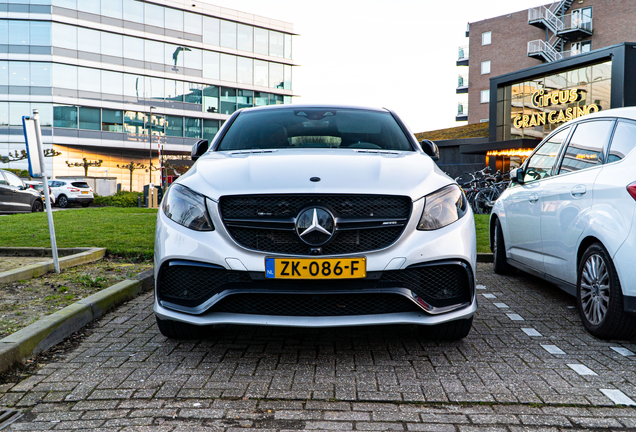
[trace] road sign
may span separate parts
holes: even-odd
[[[38,144],[36,127],[34,119],[23,115],[22,120],[28,158],[28,166],[29,176],[37,178],[42,177],[44,173],[42,168],[43,164],[40,158],[40,152],[38,149]]]
[[[32,177],[41,177],[43,182],[43,187],[47,217],[51,242],[52,252],[56,273],[60,273],[60,269],[56,241],[55,231],[53,222],[48,183],[48,178],[45,164],[38,110],[34,108],[32,117],[23,116],[22,119],[26,146],[27,148],[29,175]]]

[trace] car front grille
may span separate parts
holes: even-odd
[[[227,231],[236,242],[247,249],[272,253],[298,255],[335,255],[368,252],[385,248],[396,242],[404,230],[411,212],[412,202],[408,196],[374,195],[325,195],[315,194],[275,195],[246,195],[221,197],[219,204],[220,213]],[[295,230],[295,219],[302,210],[314,205],[328,209],[338,221],[338,226],[334,235],[328,243],[318,248],[309,246],[300,239]]]
[[[238,294],[224,298],[212,307],[212,311],[232,313],[281,316],[347,316],[410,312],[421,312],[420,308],[410,300],[403,296],[392,294],[368,294],[364,295],[354,294]]]
[[[273,253],[296,255],[309,255],[311,251],[310,247],[299,239],[295,231],[284,231],[235,227],[227,229],[234,239],[243,247],[254,250]],[[364,229],[352,231],[341,231],[336,233],[331,241],[321,248],[321,255],[335,255],[367,252],[386,248],[395,242],[403,231],[404,227],[390,227],[388,228]]]
[[[270,194],[266,195],[245,195],[225,196],[220,198],[221,213],[224,218],[246,218],[265,215],[269,217],[295,217],[304,208],[311,205],[319,205],[330,209],[336,215],[342,217],[359,217],[406,218],[410,215],[411,199],[405,196],[379,195],[348,195],[314,194],[299,194],[289,195]]]
[[[267,315],[266,308],[282,308],[287,298],[293,303],[312,303],[315,295],[327,297],[316,304],[317,310],[327,310],[342,301],[349,305],[351,297],[361,304],[369,301],[387,303],[378,309],[386,312],[364,312],[366,313],[390,313],[396,310],[396,304],[404,304],[400,294],[385,294],[396,299],[386,302],[387,297],[377,297],[377,293],[365,291],[392,288],[406,288],[433,307],[443,307],[470,302],[472,294],[472,273],[468,265],[461,262],[443,262],[411,267],[406,269],[381,272],[369,272],[366,279],[311,281],[313,280],[280,280],[264,279],[262,274],[228,270],[218,267],[203,267],[195,265],[176,265],[164,264],[160,270],[157,282],[158,298],[162,302],[188,308],[195,308],[214,296],[228,290],[236,291],[212,306],[212,311],[220,311],[219,307],[236,309],[241,305],[245,306],[242,313],[255,313]],[[236,296],[262,300],[263,309],[258,309],[258,302],[251,300],[229,301]],[[311,306],[302,304],[293,307],[299,310]],[[347,306],[347,311],[356,310],[353,306]],[[250,294],[242,293],[241,290],[250,290]],[[263,301],[271,295],[273,300]],[[371,306],[364,310],[372,310]],[[320,312],[314,312],[316,317]]]

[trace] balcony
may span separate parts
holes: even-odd
[[[528,24],[544,29],[547,28],[555,34],[563,28],[563,24],[561,18],[554,14],[554,12],[549,8],[545,6],[541,6],[528,9]]]
[[[554,47],[542,40],[536,40],[528,42],[527,47],[527,56],[540,59],[546,62],[551,62],[560,60],[563,58],[563,54],[557,51]]]
[[[468,103],[466,102],[459,102],[458,105],[458,110],[456,118],[456,121],[467,121],[468,119]]]
[[[468,46],[463,46],[458,48],[458,55],[457,66],[467,66],[469,65]]]
[[[457,94],[463,94],[468,93],[468,77],[467,73],[462,75],[458,75],[458,85],[456,91]]]
[[[573,12],[573,13],[565,15],[561,18],[562,22],[561,28],[557,33],[558,36],[564,39],[570,40],[574,40],[591,36],[593,33],[593,24],[592,17],[578,11]]]

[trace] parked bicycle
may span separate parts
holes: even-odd
[[[464,191],[468,202],[475,214],[488,214],[491,212],[495,202],[503,192],[509,186],[509,173],[503,173],[499,171],[489,176],[490,166],[473,173],[464,173],[472,178],[466,182],[460,182],[461,176],[455,179]]]

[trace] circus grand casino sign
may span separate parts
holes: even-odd
[[[531,102],[533,106],[544,111],[531,114],[522,114],[515,116],[512,120],[514,127],[519,129],[550,124],[554,124],[563,123],[588,114],[600,111],[600,107],[596,104],[591,104],[580,106],[576,106],[555,110],[544,110],[555,105],[562,105],[576,102],[582,99],[583,90],[575,89],[565,90],[556,90],[547,93],[542,89],[534,91],[531,98]]]

